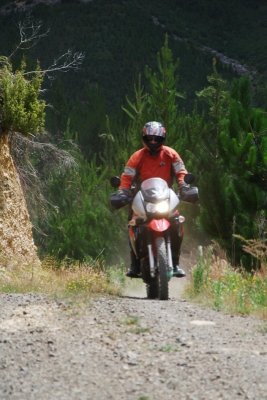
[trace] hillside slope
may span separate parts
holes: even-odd
[[[220,60],[218,67],[226,77],[242,73],[252,73],[255,81],[255,70],[257,80],[265,80],[267,61],[267,3],[262,0],[212,1],[214,2],[191,0],[186,1],[167,0],[163,2],[156,0],[145,2],[139,0],[127,1],[123,0],[59,1],[1,1],[0,20],[2,28],[0,43],[0,54],[9,55],[19,39],[17,24],[30,14],[35,19],[43,21],[44,30],[50,29],[49,36],[43,39],[33,48],[27,51],[28,60],[39,60],[44,68],[53,63],[54,59],[69,49],[81,51],[85,53],[85,59],[80,71],[58,75],[56,80],[47,82],[47,99],[54,107],[48,118],[48,126],[54,131],[65,129],[67,117],[71,119],[72,123],[79,130],[86,130],[88,126],[99,133],[103,128],[102,122],[108,112],[118,112],[126,94],[131,94],[139,73],[143,73],[145,64],[155,65],[157,52],[163,44],[165,32],[169,35],[171,48],[175,57],[180,59],[180,74],[179,89],[187,94],[187,99],[181,103],[181,107],[187,109],[193,101],[195,92],[206,84],[206,76],[211,72],[213,56]],[[264,95],[259,92],[256,101],[262,104]]]

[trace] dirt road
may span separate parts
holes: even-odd
[[[122,298],[99,297],[92,300],[81,309],[37,295],[1,295],[0,340],[0,400],[6,400],[84,400],[126,399],[131,400],[165,400],[184,399],[191,400],[240,399],[267,400],[267,324],[256,319],[227,315],[199,307],[184,300],[181,291],[183,280],[175,279],[171,288],[171,301],[148,300],[144,298],[144,286],[133,285]]]

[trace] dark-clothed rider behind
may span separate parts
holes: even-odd
[[[133,153],[127,163],[121,176],[121,182],[118,193],[129,195],[132,183],[137,181],[141,184],[145,180],[150,178],[159,177],[165,180],[170,188],[174,177],[175,177],[180,191],[187,186],[184,181],[184,177],[187,172],[183,161],[178,153],[173,149],[163,144],[166,138],[166,129],[160,122],[152,121],[145,124],[142,131],[143,148]],[[182,237],[177,233],[174,242],[173,264],[174,268],[173,275],[179,277],[185,277],[185,272],[179,265],[179,260]],[[131,247],[131,265],[126,275],[129,277],[137,277],[140,271],[140,263]]]

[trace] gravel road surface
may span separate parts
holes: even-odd
[[[0,320],[0,400],[89,400],[121,399],[134,400],[164,400],[185,399],[189,400],[242,399],[267,400],[267,326],[266,322],[251,318],[227,315],[192,304],[184,299],[181,293],[185,280],[172,279],[171,297],[170,301],[146,300],[143,285],[129,287],[123,297],[96,297],[80,308],[36,294],[0,294],[1,313]]]

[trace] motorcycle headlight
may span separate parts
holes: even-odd
[[[163,214],[168,212],[169,210],[169,202],[167,201],[161,201],[163,202],[155,203],[148,203],[146,204],[146,208],[147,212],[152,213],[156,213]]]

